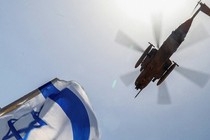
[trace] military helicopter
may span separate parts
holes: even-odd
[[[161,84],[168,76],[174,69],[175,67],[180,66],[175,62],[169,59],[173,55],[184,40],[191,26],[192,22],[199,12],[201,11],[209,16],[210,16],[210,8],[203,3],[200,0],[194,9],[195,10],[196,9],[198,5],[200,5],[199,9],[192,15],[192,17],[187,20],[183,23],[169,35],[169,37],[165,40],[161,46],[160,47],[159,38],[156,32],[155,34],[156,42],[156,46],[149,42],[149,45],[144,52],[142,49],[138,47],[139,46],[134,43],[135,50],[142,51],[143,53],[136,63],[135,68],[141,66],[139,76],[136,78],[135,83],[135,89],[140,91],[136,94],[135,99],[139,94],[151,81],[155,82],[158,79],[157,86]],[[118,38],[126,37],[129,38],[123,33],[118,31],[118,34],[116,38],[116,42],[117,41],[123,40]]]

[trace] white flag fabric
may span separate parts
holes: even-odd
[[[29,100],[25,102],[18,108],[0,117],[0,139],[3,140],[99,140],[99,134],[97,121],[87,96],[82,87],[77,83],[73,81],[68,82],[59,80],[58,79],[53,82],[48,83],[39,88],[40,94]]]

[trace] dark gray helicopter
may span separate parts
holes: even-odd
[[[198,5],[200,5],[199,9],[193,14],[193,16],[180,25],[177,29],[172,32],[166,40],[165,40],[161,46],[159,42],[160,38],[158,34],[157,29],[155,31],[156,46],[150,43],[146,50],[144,51],[135,43],[124,33],[121,31],[118,32],[116,39],[116,41],[124,45],[131,45],[137,50],[143,53],[137,62],[136,61],[135,68],[141,66],[139,75],[136,79],[135,84],[135,89],[139,91],[135,97],[136,98],[143,89],[152,81],[154,82],[154,81],[158,80],[157,85],[160,85],[168,76],[174,69],[176,66],[180,66],[175,62],[170,60],[170,57],[173,55],[184,40],[191,26],[192,22],[199,12],[201,11],[209,16],[210,16],[210,8],[200,1],[199,1],[195,8],[193,9],[196,9]],[[202,74],[205,78],[204,79],[208,78],[208,76]],[[186,74],[192,72],[193,71],[189,71],[184,74]],[[192,79],[197,81],[202,82],[197,79]],[[201,73],[199,75],[201,76]]]

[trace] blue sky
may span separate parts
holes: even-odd
[[[136,2],[135,0],[130,0],[131,5],[125,0],[59,0],[21,0],[17,1],[13,0],[0,0],[0,45],[1,49],[0,56],[1,81],[0,96],[0,106],[4,106],[33,90],[56,77],[65,80],[75,80],[81,84],[85,89],[89,97],[94,109],[99,122],[102,140],[126,140],[130,139],[157,140],[196,140],[200,139],[205,140],[209,140],[210,136],[209,129],[210,131],[210,82],[206,83],[205,87],[201,88],[178,74],[175,70],[166,80],[172,103],[169,105],[161,105],[157,104],[157,98],[158,88],[153,82],[143,91],[137,99],[134,99],[136,92],[133,85],[128,87],[124,85],[120,79],[120,76],[134,70],[134,64],[141,54],[117,44],[115,41],[116,34],[119,29],[127,33],[137,42],[142,46],[147,47],[149,41],[154,43],[154,39],[152,33],[151,22],[148,17],[153,9],[163,11],[163,22],[161,42],[176,28],[184,21],[191,16],[193,9],[197,2],[196,0],[177,0],[177,3],[160,0],[160,5],[153,0]],[[176,61],[179,65],[209,74],[210,66],[210,62],[209,49],[210,39],[208,38],[195,44],[193,43],[184,49],[179,51],[172,56],[172,60]],[[210,18],[200,12],[195,19],[186,41],[191,42],[205,34],[210,33]],[[197,32],[200,28],[193,33],[194,29],[202,24],[205,31]],[[162,5],[162,9],[151,8],[151,3],[157,5],[157,7]],[[205,0],[205,3],[210,6],[210,1]],[[191,34],[195,37],[190,38]],[[112,84],[116,82],[115,86]]]

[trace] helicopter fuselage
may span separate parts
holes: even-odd
[[[183,41],[184,41],[185,37],[189,30],[192,22],[195,16],[192,17],[179,26],[176,30],[172,32],[169,36],[163,43],[159,49],[159,50],[152,48],[145,56],[141,63],[141,72],[137,79],[136,78],[135,85],[137,90],[139,89],[141,90],[147,86],[152,80],[154,81],[158,79],[159,79],[157,85],[161,84],[164,80],[174,68],[177,64],[176,63],[171,61],[170,58],[173,54],[178,48]]]

